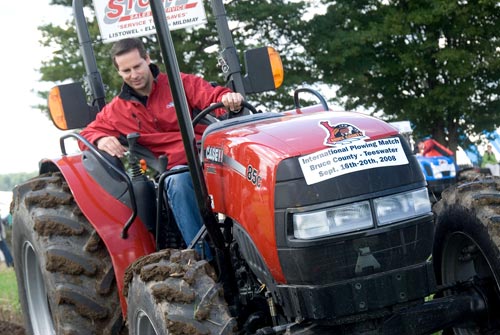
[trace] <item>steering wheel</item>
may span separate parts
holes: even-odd
[[[201,119],[205,118],[208,114],[216,109],[223,107],[225,106],[222,102],[218,102],[206,108],[199,113],[193,118],[192,123],[193,127],[194,127],[198,124]],[[258,113],[258,112],[254,106],[247,102],[246,101],[242,101],[241,105],[246,108],[248,109],[254,114]]]
[[[298,96],[299,96],[299,93],[304,92],[310,93],[316,96],[320,102],[325,111],[328,111],[329,109],[328,105],[324,97],[317,91],[313,89],[309,88],[299,88],[295,90],[294,95],[294,104],[297,109],[301,108]]]

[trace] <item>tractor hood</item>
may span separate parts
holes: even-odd
[[[223,121],[208,127],[202,141],[202,158],[206,180],[218,189],[224,187],[224,194],[242,191],[247,186],[262,188],[273,188],[276,181],[278,165],[283,161],[296,156],[301,164],[300,170],[294,167],[293,178],[305,178],[308,185],[317,184],[323,181],[358,171],[387,166],[408,165],[407,155],[404,150],[402,141],[398,135],[397,129],[384,122],[372,117],[357,113],[347,112],[317,112],[319,113],[287,115],[273,113],[257,114]]]
[[[303,155],[333,146],[347,140],[353,142],[374,140],[399,134],[397,129],[384,122],[372,117],[362,114],[350,112],[322,112],[304,115],[298,114],[285,116],[273,113],[259,114],[237,119],[221,122],[214,126],[207,129],[204,143],[213,142],[207,139],[217,136],[219,143],[238,142],[258,143],[265,146],[269,149],[287,157]]]

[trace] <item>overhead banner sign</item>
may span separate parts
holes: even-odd
[[[96,14],[103,42],[107,43],[130,37],[137,37],[149,35],[156,33],[152,15],[148,0],[93,0]],[[162,0],[165,10],[168,25],[170,30],[185,28],[202,24],[207,22],[206,15],[202,0]]]

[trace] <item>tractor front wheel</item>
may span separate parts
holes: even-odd
[[[215,281],[215,273],[212,267],[204,260],[199,261],[196,252],[192,250],[165,249],[159,252],[139,258],[128,269],[125,276],[125,286],[124,293],[127,297],[128,311],[127,316],[130,335],[207,334],[229,335],[235,333],[236,320],[230,316],[227,305],[223,298],[222,288]]]

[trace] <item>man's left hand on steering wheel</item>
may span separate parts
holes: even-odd
[[[243,96],[239,93],[231,92],[224,94],[221,99],[221,101],[226,108],[231,112],[238,112],[241,110],[242,106],[243,105],[241,105],[244,100]]]

